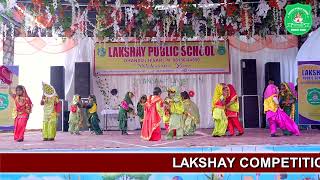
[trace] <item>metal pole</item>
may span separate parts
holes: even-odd
[[[64,100],[62,99],[60,99],[62,108],[61,113],[61,122],[62,120],[61,124],[62,130],[60,131],[64,132]]]

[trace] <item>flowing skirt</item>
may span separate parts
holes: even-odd
[[[122,108],[120,108],[118,117],[119,125],[119,129],[122,131],[127,131],[127,130],[128,126],[127,128],[128,122],[127,111]]]
[[[215,108],[213,111],[213,118],[215,125],[214,129],[212,133],[213,136],[223,136],[225,135],[228,123],[228,119],[227,118],[224,110],[219,108]]]
[[[14,140],[17,141],[23,141],[24,139],[24,135],[27,123],[29,116],[29,114],[20,114],[22,115],[17,115],[16,119],[15,117],[14,128]]]
[[[149,140],[150,141],[157,141],[161,140],[161,130],[160,126],[158,127],[153,131],[151,136]]]
[[[291,133],[298,136],[300,135],[300,132],[297,125],[295,123],[284,111],[279,108],[278,109],[276,112],[268,111],[267,114],[266,113],[270,128],[270,132],[271,134],[275,134],[278,127],[283,130],[289,131]]]
[[[52,114],[50,115],[45,115],[44,118],[43,124],[42,135],[44,139],[54,139],[56,135],[56,130],[57,116],[56,114]]]
[[[187,116],[184,122],[184,135],[189,136],[194,135],[195,131],[196,131],[196,123],[192,117],[188,116]]]
[[[88,121],[91,123],[91,127],[93,131],[94,131],[96,135],[102,135],[103,133],[99,125],[100,120],[99,119],[97,113],[92,113],[94,114],[90,114],[89,117]]]

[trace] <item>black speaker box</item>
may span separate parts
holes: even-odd
[[[265,84],[267,87],[269,79],[273,79],[275,83],[276,86],[279,86],[281,82],[280,64],[280,63],[281,62],[269,62],[265,64]]]
[[[64,66],[51,66],[50,71],[50,83],[55,89],[60,99],[65,99],[65,71]]]
[[[250,96],[242,96],[242,100],[241,102],[242,106],[241,107],[243,120],[244,122],[244,127],[247,128],[259,128],[260,124],[259,120],[260,122],[259,116],[260,118],[259,109],[259,97],[257,96],[252,96],[248,95]]]
[[[68,124],[70,111],[63,111],[63,118],[64,116],[63,120],[64,118],[63,123],[63,132],[68,132],[69,126],[69,122]]]
[[[241,62],[241,87],[242,95],[257,95],[257,75],[256,64],[256,60],[254,59],[242,59]]]
[[[75,63],[75,71],[74,82],[75,94],[77,94],[81,96],[82,97],[88,97],[90,94],[90,62],[77,62],[79,63]]]

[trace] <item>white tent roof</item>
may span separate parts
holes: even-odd
[[[318,29],[312,32],[299,50],[296,59],[298,61],[319,61],[320,59],[320,28],[318,28]]]

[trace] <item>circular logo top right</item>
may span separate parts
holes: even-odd
[[[312,24],[312,9],[311,5],[297,3],[292,5],[287,5],[285,9],[286,11],[286,13],[284,21],[285,27],[288,32],[294,35],[303,35],[307,33],[311,30]]]

